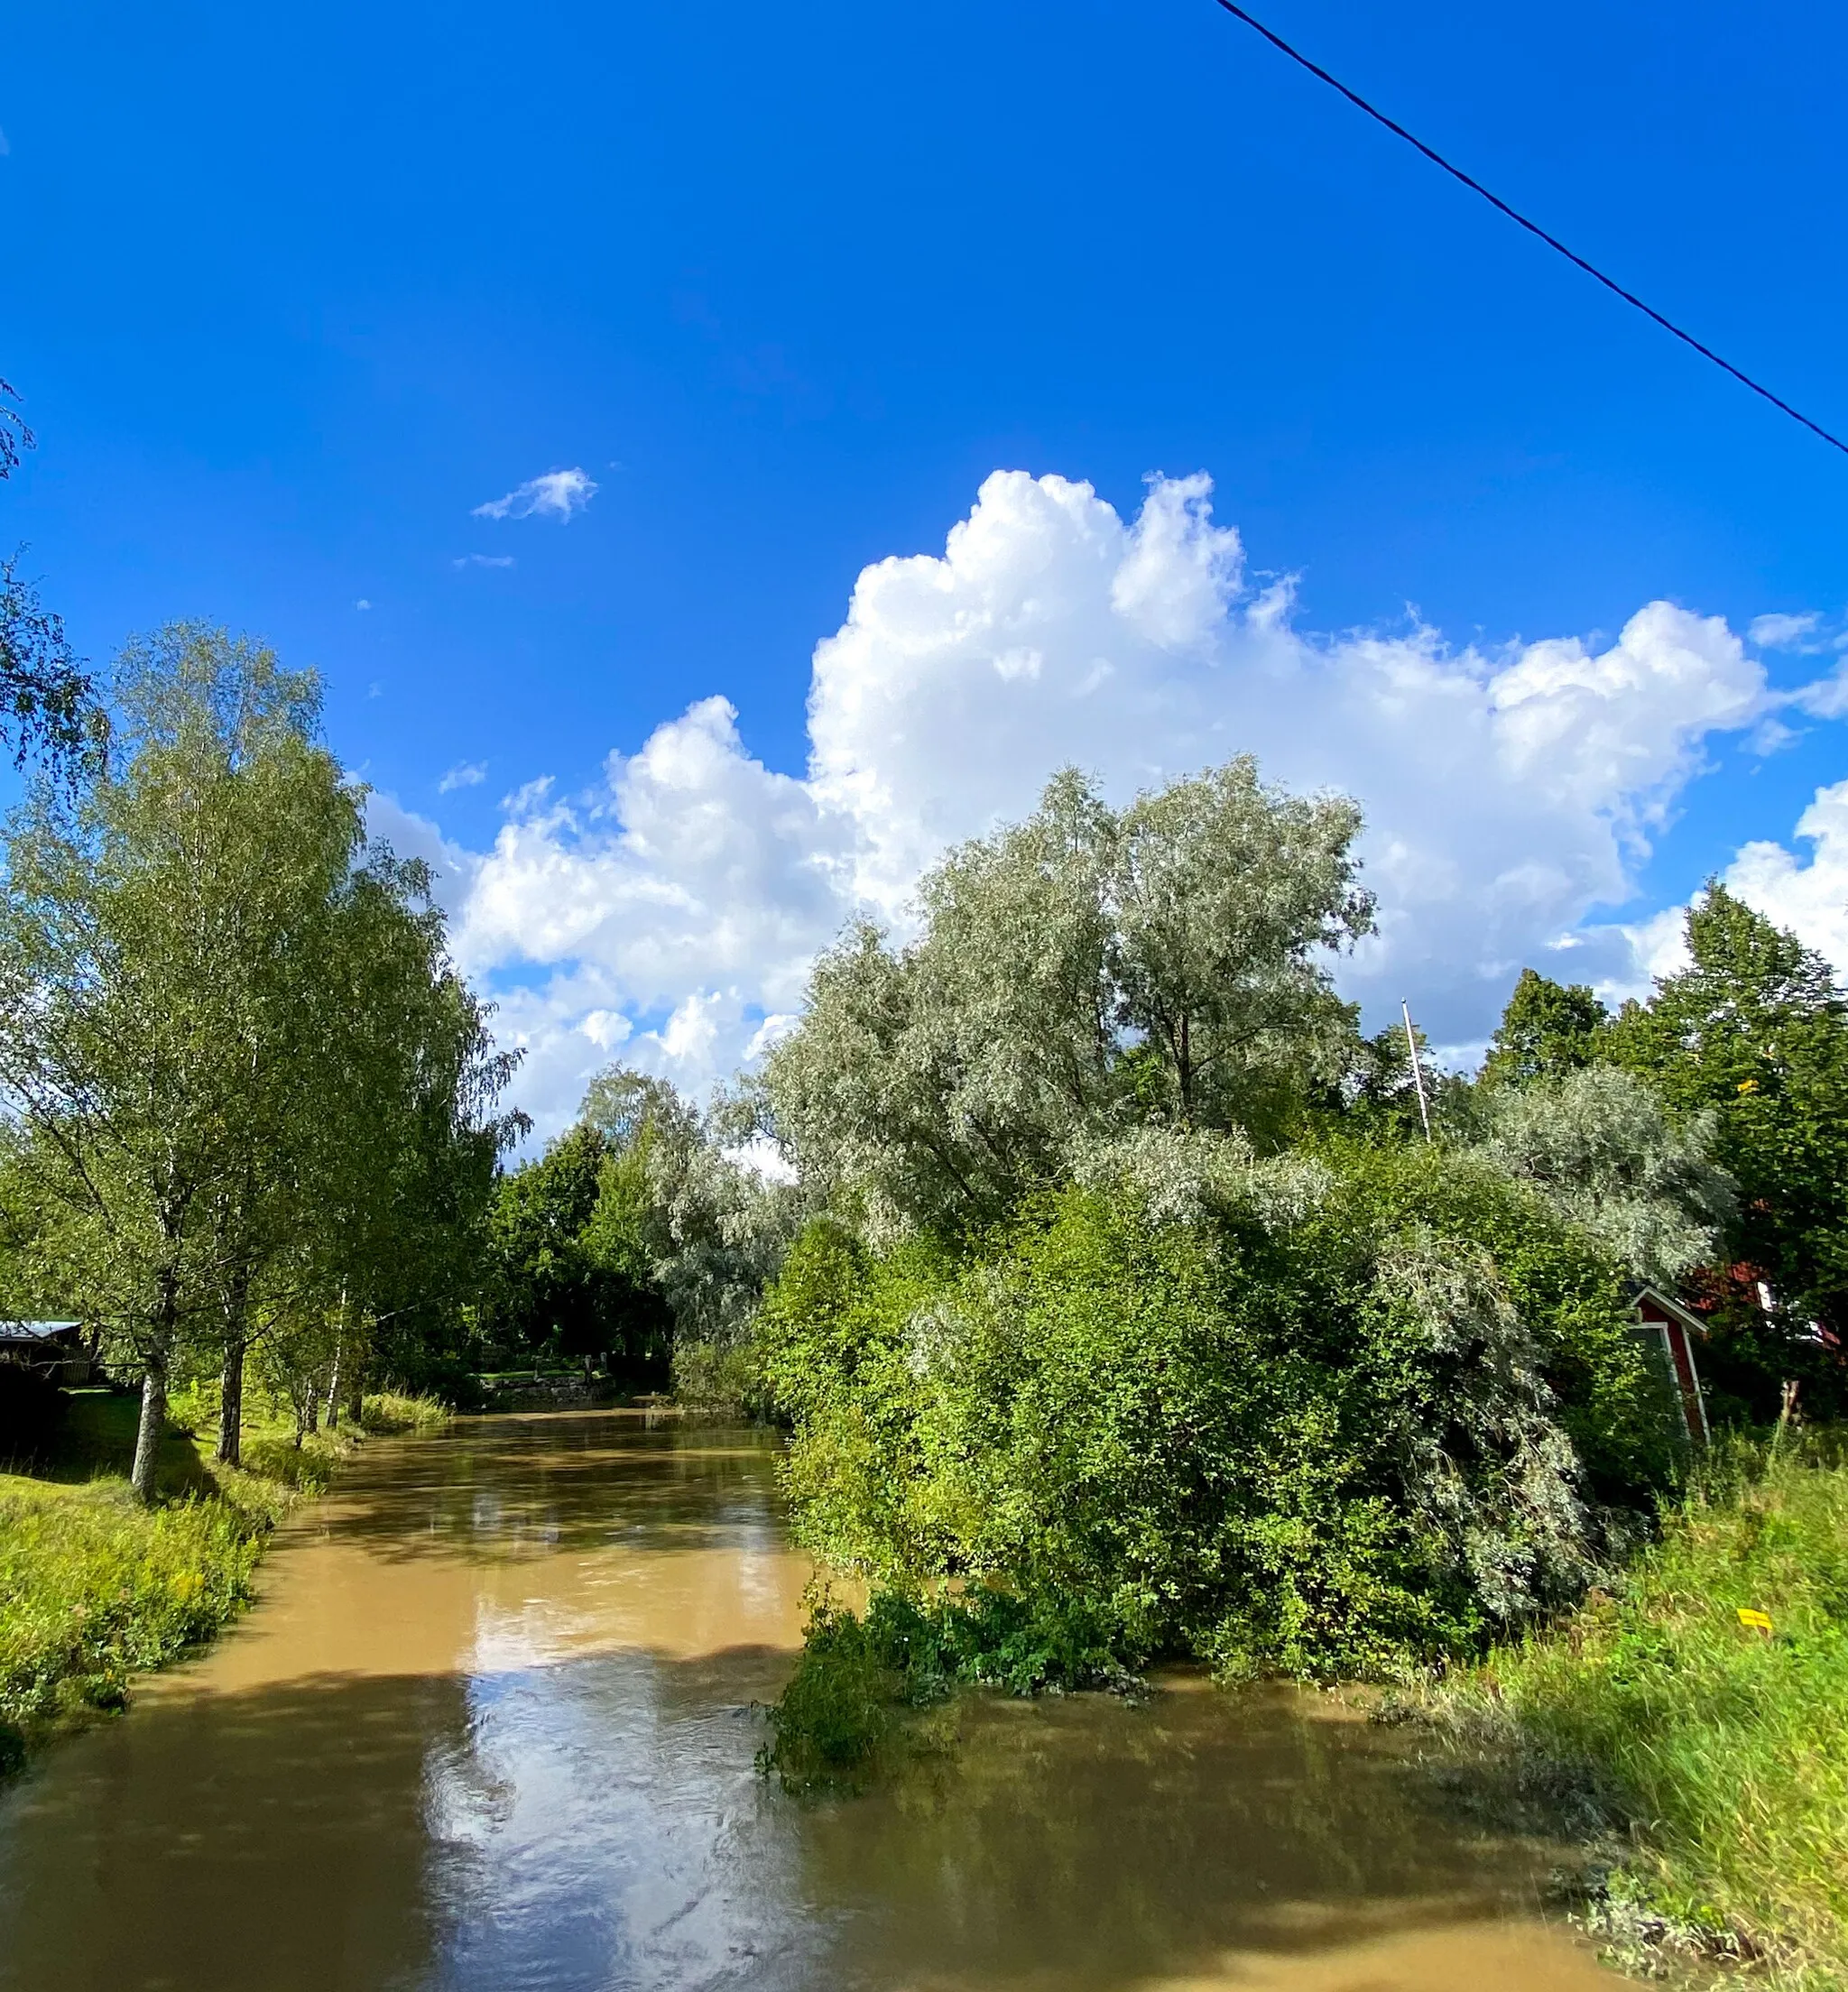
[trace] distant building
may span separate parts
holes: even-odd
[[[1695,1352],[1696,1338],[1704,1338],[1707,1328],[1698,1314],[1657,1287],[1644,1283],[1635,1289],[1633,1297],[1640,1333],[1652,1343],[1659,1343],[1679,1410],[1686,1434],[1691,1443],[1705,1445],[1710,1442],[1710,1432]]]
[[[66,1388],[89,1383],[95,1362],[81,1323],[75,1321],[37,1321],[0,1320],[0,1361],[24,1367]]]

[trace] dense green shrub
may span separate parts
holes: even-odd
[[[818,1222],[797,1241],[763,1311],[764,1373],[794,1429],[787,1471],[799,1535],[822,1555],[900,1590],[969,1577],[1036,1608],[1086,1614],[1119,1662],[1189,1652],[1229,1673],[1394,1675],[1424,1658],[1470,1652],[1498,1630],[1576,1597],[1611,1540],[1676,1468],[1666,1395],[1631,1323],[1618,1270],[1599,1246],[1535,1194],[1479,1159],[1433,1149],[1336,1149],[1311,1161],[1257,1164],[1233,1143],[1145,1139],[962,1256],[920,1242],[876,1257],[839,1227]]]
[[[914,1738],[904,1723],[906,1712],[939,1702],[958,1683],[994,1686],[1017,1694],[1091,1688],[1118,1689],[1129,1685],[1106,1627],[1080,1603],[978,1587],[962,1594],[926,1600],[901,1591],[880,1591],[862,1616],[825,1597],[813,1609],[798,1668],[770,1716],[773,1739],[760,1755],[760,1770],[778,1773],[785,1788],[795,1791],[857,1785]]]

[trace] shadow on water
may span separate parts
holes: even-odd
[[[727,1987],[880,1992],[1183,1992],[1183,1988],[1557,1992],[1598,1985],[1596,1968],[1531,1914],[1541,1853],[1476,1836],[1443,1812],[1402,1734],[1345,1720],[1318,1698],[1174,1684],[1139,1708],[1098,1697],[963,1704],[958,1743],[861,1800],[796,1803],[754,1775],[762,1714],[790,1665],[803,1569],[780,1539],[767,1452],[695,1427],[673,1435],[577,1416],[484,1424],[381,1456],[275,1558],[271,1597],[222,1649],[146,1692],[126,1719],[62,1746],[0,1803],[0,1989],[24,1992],[617,1992]],[[433,1531],[443,1556],[405,1541]]]
[[[781,1526],[771,1478],[777,1444],[769,1434],[701,1427],[661,1414],[586,1413],[509,1416],[462,1420],[439,1441],[410,1443],[376,1465],[357,1497],[328,1503],[315,1520],[393,1560],[426,1556],[510,1557],[596,1547],[621,1539],[640,1549],[651,1537],[669,1547],[715,1546],[733,1541],[741,1528]]]

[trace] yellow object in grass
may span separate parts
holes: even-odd
[[[1738,1620],[1742,1627],[1760,1631],[1769,1636],[1772,1630],[1772,1621],[1769,1615],[1761,1610],[1751,1608],[1737,1608]]]

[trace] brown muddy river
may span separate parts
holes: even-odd
[[[1545,1851],[1483,1837],[1446,1812],[1402,1736],[1347,1719],[1322,1698],[1171,1684],[1138,1707],[1099,1697],[966,1703],[957,1747],[865,1798],[798,1803],[753,1774],[762,1718],[798,1644],[806,1566],[787,1546],[765,1439],[631,1413],[464,1420],[442,1437],[374,1444],[329,1498],[288,1530],[262,1572],[262,1602],[205,1657],[143,1686],[129,1715],[54,1748],[0,1801],[0,1987],[14,1992],[671,1992],[718,1987],[821,1992],[1595,1992],[1613,1982],[1538,1905]]]

